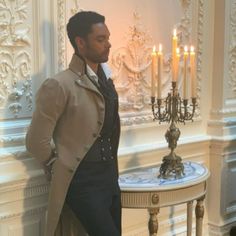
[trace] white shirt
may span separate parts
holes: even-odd
[[[88,76],[92,79],[98,83],[98,77],[97,75],[91,68],[88,64],[86,64]],[[101,63],[102,68],[105,74],[107,79],[109,79],[111,76],[111,70],[107,64],[108,63]]]

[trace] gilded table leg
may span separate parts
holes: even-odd
[[[202,227],[204,212],[204,208],[203,203],[205,196],[202,197],[197,200],[197,204],[195,209],[196,219],[196,236],[202,236]]]
[[[158,227],[158,220],[157,215],[159,212],[159,208],[152,208],[148,209],[150,217],[149,220],[148,224],[149,232],[149,236],[155,236],[157,235]]]
[[[187,204],[187,236],[191,236],[192,234],[192,213],[193,205],[193,201],[189,201]]]

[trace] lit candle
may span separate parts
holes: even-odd
[[[175,29],[173,30],[172,45],[172,80],[175,81],[176,81],[177,78],[175,77],[177,68],[176,67],[176,56],[177,42],[178,38],[177,40],[177,30]]]
[[[183,98],[186,99],[187,99],[187,86],[188,88],[187,83],[187,68],[188,52],[188,48],[186,45],[184,48],[184,69],[183,84]]]
[[[163,61],[162,46],[163,45],[159,44],[158,57],[158,80],[157,78],[158,82],[158,86],[157,95],[159,99],[161,99],[161,95],[162,79],[162,75]]]
[[[155,90],[156,80],[157,70],[156,72],[157,68],[157,55],[156,48],[154,45],[152,53],[152,68],[151,83],[151,96],[154,97],[155,97]]]
[[[180,55],[180,48],[176,48],[176,68],[175,69],[174,80],[172,80],[177,82],[178,76],[179,63]]]
[[[191,46],[190,51],[190,67],[191,77],[191,81],[192,97],[195,98],[196,96],[196,86],[195,71],[195,53],[194,48],[195,47]]]

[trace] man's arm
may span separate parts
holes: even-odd
[[[66,103],[66,97],[65,92],[57,80],[53,79],[48,79],[43,83],[38,92],[36,96],[36,105],[35,110],[33,114],[32,120],[26,136],[26,147],[29,152],[44,166],[51,161],[54,156],[54,152],[52,147],[50,143],[52,139],[53,132],[56,125],[56,123],[63,111]]]

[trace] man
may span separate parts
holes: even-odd
[[[120,125],[118,111],[118,97],[111,79],[107,78],[102,64],[108,60],[110,47],[109,38],[110,34],[105,22],[105,17],[97,13],[84,11],[78,13],[71,17],[67,25],[68,36],[75,51],[68,69],[45,81],[39,90],[36,97],[36,108],[26,138],[26,146],[29,152],[42,163],[46,174],[52,177],[49,198],[48,215],[46,236],[61,235],[65,236],[76,235],[83,235],[79,228],[80,222],[89,236],[121,236],[121,211],[120,190],[118,184],[118,174],[117,153],[120,131]],[[55,145],[55,150],[50,146],[52,138]]]

